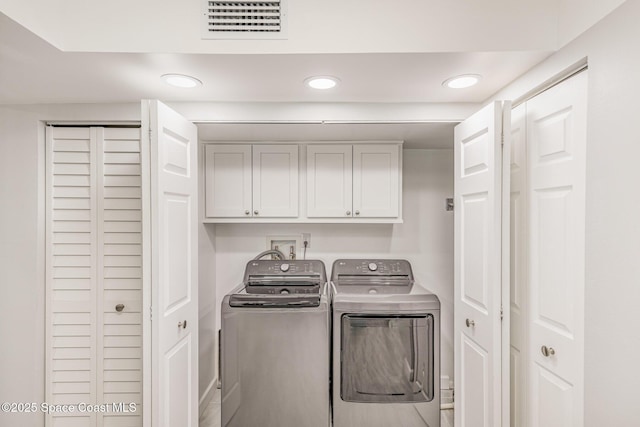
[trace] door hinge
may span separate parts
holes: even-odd
[[[446,211],[454,211],[454,199],[452,198],[446,198]]]
[[[504,133],[505,132],[501,133],[501,145],[504,146],[505,139],[504,137]]]
[[[152,321],[152,314],[153,310],[151,305],[149,308],[150,321],[151,319]]]
[[[500,312],[500,320],[502,321],[504,316],[503,309],[503,308],[501,305]]]

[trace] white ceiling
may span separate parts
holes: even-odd
[[[216,41],[201,39],[199,20],[201,0],[161,1],[156,0],[92,2],[84,0],[0,0],[0,104],[114,103],[135,102],[147,98],[173,102],[245,103],[296,103],[300,105],[359,105],[409,105],[413,103],[447,104],[480,103],[605,16],[625,0],[451,0],[396,0],[391,7],[365,0],[288,1],[290,30],[288,40]],[[445,148],[451,139],[452,123],[387,124],[347,125],[201,125],[205,139],[230,140],[269,140],[406,139],[408,148]],[[204,82],[203,86],[188,90],[169,87],[159,77],[166,73],[191,74]],[[482,74],[483,78],[473,89],[453,90],[441,86],[443,80],[462,73]],[[305,87],[302,81],[310,75],[337,75],[342,83],[334,90],[322,92]]]
[[[401,53],[333,54],[226,55],[137,53],[86,53],[62,52],[3,15],[0,15],[0,104],[40,103],[69,103],[130,102],[145,98],[156,98],[168,101],[267,102],[481,102],[516,77],[546,57],[550,52]],[[192,89],[178,89],[167,86],[159,77],[166,73],[182,73],[192,75],[203,81],[204,86]],[[480,84],[470,89],[454,90],[443,87],[440,83],[449,77],[464,73],[475,73],[485,76]],[[312,90],[303,84],[305,77],[319,74],[336,75],[342,82],[335,90],[324,92]]]

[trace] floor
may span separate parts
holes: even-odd
[[[199,423],[200,427],[221,427],[220,410],[220,390],[216,388],[212,400],[203,413]],[[441,410],[441,427],[453,427],[454,423],[454,411],[452,410]]]

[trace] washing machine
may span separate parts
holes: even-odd
[[[314,260],[252,260],[246,265],[243,282],[224,298],[222,304],[221,356],[221,417],[223,427],[330,427],[330,309],[327,277],[323,262]]]
[[[333,427],[440,427],[440,303],[437,297],[415,282],[410,262],[403,260],[381,259],[339,259],[334,262],[331,275],[333,324],[332,411]]]

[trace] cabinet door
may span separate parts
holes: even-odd
[[[311,218],[324,217],[352,217],[352,145],[310,145],[307,149],[307,216]]]
[[[206,145],[205,150],[205,217],[244,217],[251,216],[251,145]]]
[[[386,218],[399,216],[400,184],[399,145],[391,144],[365,144],[353,146],[353,201],[354,217],[371,218],[371,217]]]
[[[253,150],[253,216],[264,217],[298,217],[298,145],[254,145]]]

